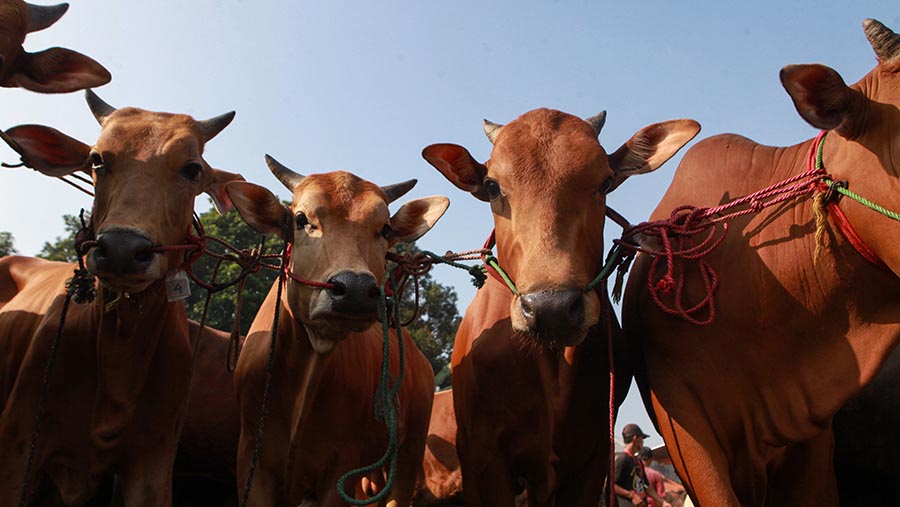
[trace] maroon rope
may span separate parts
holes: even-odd
[[[284,254],[284,258],[282,262],[282,270],[286,276],[295,282],[308,286],[317,288],[332,289],[337,288],[336,284],[325,282],[321,282],[300,277],[293,274],[290,268],[290,262],[292,254],[292,244],[287,242]]]
[[[667,219],[642,223],[624,231],[621,239],[615,241],[618,245],[652,256],[647,283],[654,302],[665,313],[682,318],[696,325],[704,326],[712,323],[715,318],[714,294],[718,287],[718,276],[711,264],[704,259],[725,240],[729,221],[742,216],[759,212],[768,207],[820,191],[821,181],[828,176],[823,168],[815,168],[816,152],[824,132],[812,142],[807,161],[807,171],[722,205],[711,207],[680,206],[673,211]],[[692,261],[703,282],[706,294],[695,304],[685,303],[685,284],[687,265],[685,261]],[[660,249],[652,250],[638,246],[634,240],[637,235],[655,238],[660,244]],[[676,259],[681,260],[681,269],[677,269]],[[665,267],[660,265],[665,258]]]

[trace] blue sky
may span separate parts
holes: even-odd
[[[836,69],[851,84],[873,67],[876,60],[861,30],[862,19],[872,16],[900,32],[900,6],[894,1],[614,2],[561,0],[552,2],[319,1],[209,0],[173,1],[72,0],[69,12],[53,27],[29,36],[25,47],[32,52],[52,46],[69,47],[94,57],[112,71],[113,81],[96,92],[110,104],[210,117],[236,109],[236,121],[207,145],[206,158],[213,166],[237,172],[287,198],[288,194],[265,168],[264,152],[303,174],[344,168],[382,185],[418,177],[412,197],[441,194],[451,197],[450,211],[419,245],[437,252],[478,248],[491,229],[490,208],[447,183],[420,155],[423,146],[441,141],[462,144],[479,160],[487,159],[491,148],[481,129],[482,117],[502,124],[535,107],[551,107],[584,117],[608,110],[607,122],[600,140],[612,152],[640,128],[654,122],[683,117],[696,119],[704,127],[697,139],[724,132],[736,132],[763,143],[788,146],[813,136],[816,132],[799,118],[777,79],[780,68],[791,63],[824,63]],[[62,215],[90,207],[89,198],[56,181],[26,170],[0,170],[0,231],[13,232],[20,253],[31,255],[62,232]],[[47,124],[92,145],[99,131],[80,94],[49,96],[4,88],[0,92],[0,129],[24,123]],[[655,173],[631,179],[610,196],[609,203],[635,223],[646,219],[669,183],[681,154]],[[636,421],[652,436],[647,445],[661,444],[633,390],[616,426]],[[458,290],[462,311],[475,294],[464,273],[438,267],[433,276]],[[15,161],[12,151],[0,146],[0,160]],[[608,225],[608,239],[621,231]]]

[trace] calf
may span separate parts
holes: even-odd
[[[277,281],[264,301],[250,329],[234,375],[241,419],[241,433],[238,456],[238,483],[241,494],[249,474],[254,473],[249,506],[297,505],[310,499],[320,506],[344,505],[335,486],[341,474],[377,461],[389,446],[384,424],[375,418],[375,396],[381,370],[383,339],[381,325],[376,323],[380,281],[385,275],[385,254],[391,245],[415,240],[430,229],[450,204],[446,197],[423,198],[406,203],[392,218],[387,205],[411,188],[415,181],[382,189],[345,171],[302,177],[268,157],[269,167],[294,195],[289,209],[266,189],[249,183],[230,183],[226,190],[245,220],[259,232],[277,235],[292,245],[288,285],[278,299]],[[398,377],[398,338],[406,350],[404,377],[398,396],[399,465],[388,505],[408,506],[420,471],[433,394],[433,373],[429,363],[406,332],[399,338],[391,331],[391,376]],[[271,391],[258,465],[252,462],[263,394],[270,386]],[[266,381],[268,356],[272,338],[276,339],[271,384]],[[356,498],[363,497],[362,487],[353,482]],[[278,326],[273,338],[273,319],[278,316]],[[373,483],[384,484],[377,472]],[[305,278],[304,284],[290,280]]]

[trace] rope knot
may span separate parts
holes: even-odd
[[[656,289],[664,294],[670,294],[675,287],[675,282],[673,278],[670,274],[667,274],[658,281],[656,285]]]
[[[80,304],[92,302],[96,294],[94,277],[84,268],[75,269],[73,277],[66,282],[66,290],[68,295],[71,296],[75,303]]]

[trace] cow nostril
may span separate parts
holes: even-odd
[[[154,253],[152,250],[147,250],[145,251],[139,252],[135,254],[135,260],[139,263],[148,263],[152,261]]]
[[[337,277],[333,277],[328,281],[333,287],[328,288],[328,292],[334,297],[338,297],[343,296],[346,292],[346,286],[342,282],[337,279]]]
[[[520,297],[520,304],[523,315],[527,320],[533,321],[535,317],[534,298],[532,294],[528,294]]]
[[[580,293],[574,299],[569,308],[569,315],[572,321],[576,322],[583,318],[585,309],[585,299]]]

